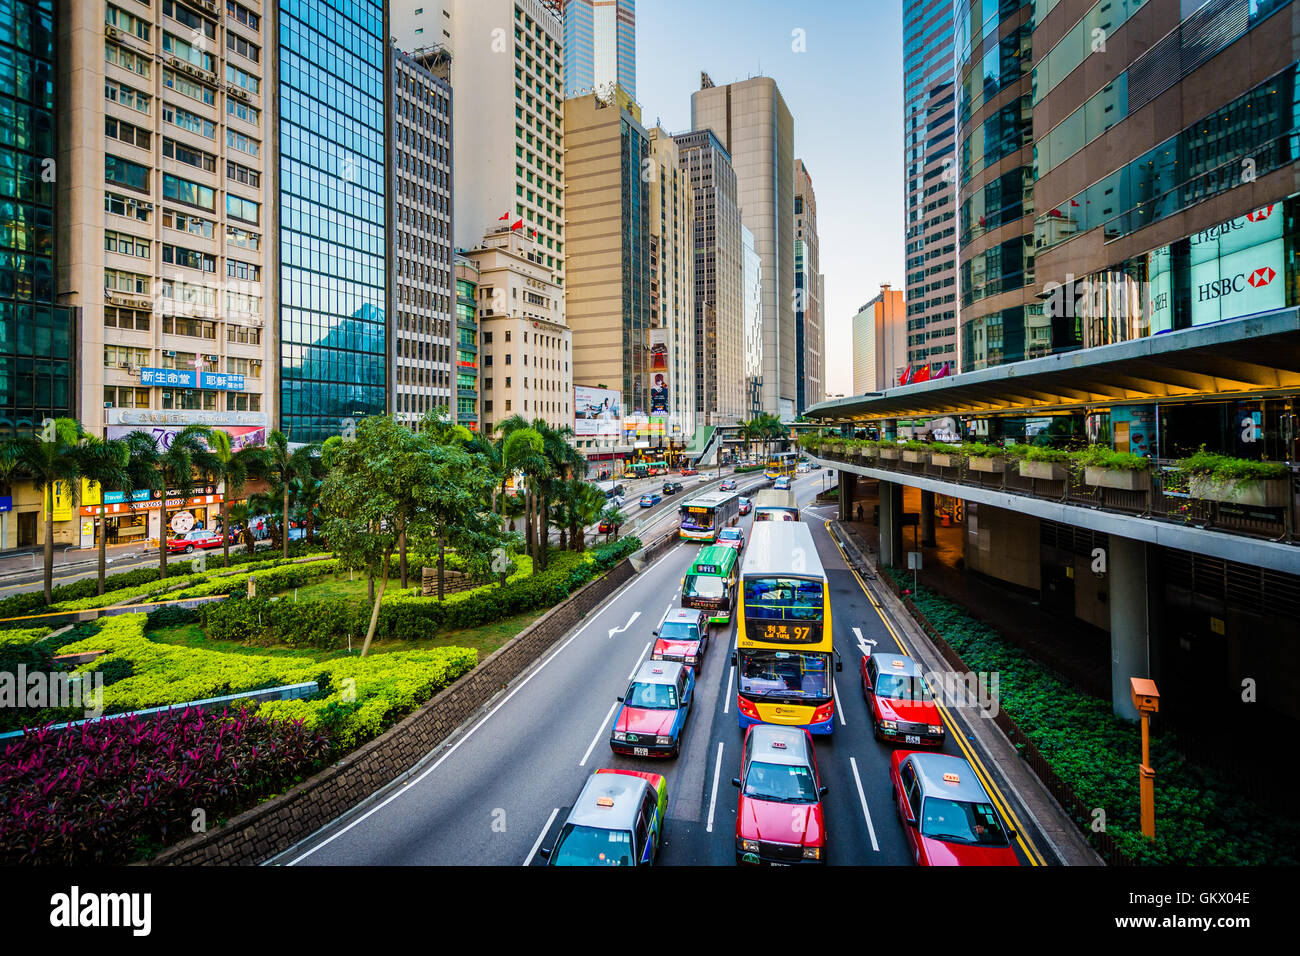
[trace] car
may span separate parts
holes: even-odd
[[[611,534],[617,526],[606,520],[602,520],[598,525],[598,533],[603,534]]]
[[[697,474],[697,483],[706,483],[712,480],[712,476],[704,473]]]
[[[586,781],[564,823],[554,846],[539,850],[549,866],[625,866],[654,864],[661,846],[666,816],[667,784],[663,776],[655,773],[620,769],[598,769]]]
[[[662,500],[662,494],[655,492],[647,492],[640,497],[639,504],[641,508],[647,508],[652,507]]]
[[[663,486],[663,495],[671,495],[682,491],[684,487],[681,482],[666,481]]]
[[[741,775],[731,782],[740,789],[735,834],[736,862],[743,864],[789,865],[799,863],[825,863],[827,858],[827,838],[823,800],[829,789],[821,783],[812,737],[805,728],[755,723],[747,730],[742,750]]]
[[[738,504],[739,508],[738,513],[742,516],[749,514],[752,509],[752,503],[748,497],[741,497]]]
[[[938,707],[916,658],[890,653],[864,655],[860,668],[863,694],[871,716],[873,732],[877,739],[909,745],[943,746],[946,733]]]
[[[1010,842],[1015,833],[1005,826],[970,764],[963,758],[935,752],[899,750],[892,753],[890,773],[894,796],[907,842],[916,863],[925,866],[1019,866],[1019,861]]]
[[[719,484],[718,491],[731,491],[736,490],[737,484],[734,479],[725,479]]]
[[[701,666],[707,648],[709,633],[708,615],[704,610],[692,608],[679,608],[669,610],[658,628],[652,633],[656,640],[651,653],[651,659],[682,663],[693,668]]]
[[[743,551],[745,544],[745,538],[744,531],[738,527],[729,527],[721,529],[718,533],[717,544],[726,547],[733,548],[739,552]]]
[[[790,479],[787,475],[776,478],[773,486],[774,490],[790,490]]]
[[[695,686],[694,669],[678,662],[649,660],[643,663],[632,679],[624,696],[617,698],[620,705],[615,716],[609,742],[614,753],[640,757],[676,757],[680,751],[682,733],[689,714]]]
[[[679,473],[683,476],[691,476],[699,474],[699,470],[689,466],[687,467],[683,467]]]
[[[207,549],[223,547],[223,535],[218,531],[212,531],[196,529],[174,536],[167,541],[167,549],[170,554],[178,552],[191,553],[197,549]]]

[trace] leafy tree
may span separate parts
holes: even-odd
[[[86,435],[78,448],[78,469],[80,476],[100,489],[100,503],[97,578],[97,594],[102,595],[105,590],[107,540],[108,536],[107,508],[104,502],[105,493],[109,491],[123,491],[128,501],[132,496],[131,472],[128,467],[130,462],[130,448],[125,441]]]
[[[586,529],[601,519],[607,504],[607,500],[599,488],[581,479],[571,479],[568,483],[573,490],[569,506],[570,545],[574,551],[583,551],[586,545],[585,539]]]
[[[623,514],[617,506],[612,504],[607,504],[599,516],[599,522],[606,523],[610,530],[606,534],[606,541],[610,540],[611,535],[616,538],[624,518]]]
[[[551,462],[545,452],[545,439],[534,428],[528,427],[513,430],[505,440],[504,459],[508,469],[523,473],[526,492],[524,509],[526,550],[534,562],[534,572],[539,571],[535,515],[543,483],[552,475]]]
[[[45,513],[44,568],[43,585],[46,604],[52,602],[54,524],[53,517],[53,501],[55,484],[63,483],[72,502],[75,506],[79,490],[79,446],[83,433],[81,424],[70,417],[49,420],[32,434],[16,439],[17,456],[22,472],[29,476],[41,491]]]
[[[290,506],[294,480],[312,474],[314,466],[313,460],[319,453],[319,445],[305,445],[292,450],[287,436],[279,431],[273,431],[268,434],[265,445],[258,458],[257,475],[266,479],[274,491],[279,493],[281,522],[280,531],[282,554],[283,558],[288,558]]]
[[[424,540],[432,544],[437,556],[438,601],[445,597],[445,555],[449,547],[462,555],[504,555],[505,538],[501,532],[499,517],[482,509],[495,487],[495,476],[482,459],[470,453],[462,442],[440,443],[430,436],[427,454],[432,472],[430,486],[424,499],[420,527],[428,526],[430,533]]]

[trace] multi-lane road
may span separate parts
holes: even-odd
[[[730,662],[735,630],[715,631],[705,658],[679,758],[663,762],[614,756],[607,743],[617,698],[652,647],[652,632],[668,610],[679,606],[681,581],[698,546],[683,542],[664,554],[607,600],[496,702],[408,776],[271,862],[287,865],[541,865],[539,847],[551,845],[586,777],[599,767],[656,768],[668,778],[669,796],[661,865],[733,865],[737,792],[730,782],[739,772],[741,733],[737,724],[734,677]],[[834,735],[816,738],[817,756],[825,784],[829,863],[848,865],[906,865],[913,862],[892,800],[888,768],[891,749],[873,738],[858,675],[860,659],[867,648],[907,652],[825,526],[834,509],[812,505],[823,478],[816,472],[794,483],[830,583],[835,646],[845,665],[836,676],[837,715]],[[1042,862],[1042,835],[1022,825],[1016,834],[1021,863]],[[980,759],[958,724],[970,717],[950,711],[948,752]],[[1016,813],[1014,794],[995,793]],[[741,480],[741,494],[764,483]]]

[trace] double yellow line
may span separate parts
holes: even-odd
[[[935,702],[951,737],[958,745],[998,809],[1011,823],[1015,831],[1015,840],[1032,866],[1046,866],[1045,858],[1037,846],[1025,839],[1026,829],[979,757],[968,743],[952,714],[936,695]],[[828,518],[824,523],[828,534],[837,547],[846,566],[850,571],[896,643],[901,653],[910,657],[914,656],[888,619],[880,605],[852,564],[842,546],[829,527],[830,522]]]

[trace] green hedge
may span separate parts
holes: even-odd
[[[529,576],[522,569],[503,586],[490,585],[450,595],[443,602],[404,593],[381,603],[375,634],[376,641],[429,639],[441,631],[480,627],[513,615],[555,606],[567,596],[641,547],[638,538],[626,537],[583,553],[552,551],[547,569]],[[350,636],[355,647],[368,630],[371,607],[338,600],[299,601],[234,598],[199,608],[199,619],[209,638],[265,646],[282,645],[330,650],[346,647]],[[519,558],[524,569],[527,559]]]
[[[1108,833],[1128,859],[1145,864],[1216,865],[1252,864],[1295,865],[1300,841],[1300,821],[1285,819],[1259,808],[1233,791],[1231,781],[1187,761],[1177,751],[1173,734],[1153,733],[1150,753],[1156,773],[1156,840],[1148,841],[1141,834],[1137,767],[1141,758],[1139,726],[1114,716],[1109,702],[1084,693],[1017,648],[1007,644],[995,629],[969,615],[959,606],[923,586],[912,597],[917,607],[972,670],[999,673],[999,703],[1086,806],[1105,808]],[[912,586],[909,572],[886,568],[900,588]]]
[[[322,686],[313,699],[264,703],[258,707],[263,715],[283,719],[302,719],[308,726],[328,731],[338,751],[344,752],[381,732],[477,665],[477,652],[467,648],[442,648],[346,657],[323,662],[291,657],[267,657],[155,643],[145,636],[146,614],[127,614],[99,620],[96,633],[81,642],[65,646],[65,651],[104,649],[108,654],[78,669],[82,672],[107,671],[118,678],[104,687],[105,713],[115,713],[315,680]]]

